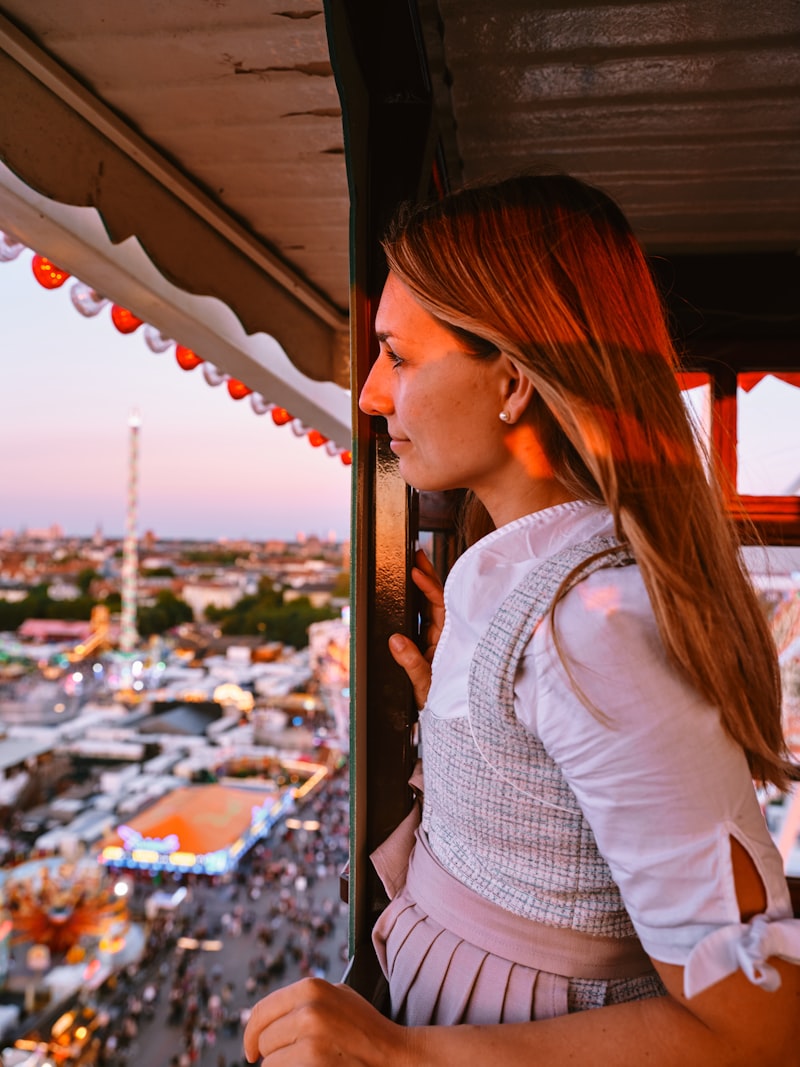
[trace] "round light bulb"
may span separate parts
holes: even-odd
[[[75,309],[85,317],[89,318],[98,314],[107,304],[108,300],[87,284],[77,280],[70,288],[70,299]]]
[[[168,350],[175,342],[162,333],[158,328],[150,324],[146,324],[143,334],[145,342],[150,350],[156,354],[160,354]]]
[[[227,380],[228,375],[212,364],[206,362],[203,366],[202,374],[207,384],[212,387],[216,387],[221,385]]]
[[[0,231],[0,262],[10,262],[17,258],[23,250],[25,246],[10,234]]]
[[[260,393],[255,392],[250,395],[250,402],[252,410],[259,415],[265,414],[271,411],[275,405],[264,398]]]

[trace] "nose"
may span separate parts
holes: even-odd
[[[393,409],[393,404],[385,360],[379,357],[373,364],[361,391],[359,398],[359,407],[367,415],[387,416]]]

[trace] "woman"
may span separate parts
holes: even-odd
[[[419,490],[469,489],[469,528],[484,533],[456,562],[443,593],[423,556],[413,578],[431,602],[433,664],[400,634],[389,645],[413,683],[422,714],[423,815],[408,856],[399,853],[407,825],[374,858],[392,897],[373,938],[389,981],[393,1019],[383,1017],[348,988],[311,981],[278,991],[256,1005],[244,1038],[248,1058],[267,1064],[465,1064],[498,1057],[507,1064],[789,1064],[800,1039],[800,922],[792,919],[785,879],[756,802],[752,779],[784,786],[793,772],[781,735],[780,690],[774,649],[716,489],[710,484],[675,382],[675,357],[647,265],[619,208],[602,193],[566,175],[524,176],[461,191],[433,204],[402,211],[383,243],[390,271],[375,322],[381,350],[359,398],[364,412],[385,418],[403,478]]]

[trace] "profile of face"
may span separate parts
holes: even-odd
[[[418,490],[437,491],[459,488],[472,489],[482,500],[510,458],[500,414],[506,406],[510,375],[507,357],[479,358],[467,352],[452,333],[426,311],[396,275],[389,273],[374,323],[381,348],[360,394],[359,406],[365,413],[386,418],[392,451],[398,456],[400,474],[407,483]]]

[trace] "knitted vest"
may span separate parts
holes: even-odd
[[[597,552],[617,545],[618,552],[587,565],[580,578],[600,568],[626,565],[634,561],[610,538],[595,537],[537,564],[501,605],[474,653],[469,680],[469,716],[437,719],[427,708],[421,714],[422,742],[425,788],[422,821],[434,854],[449,872],[477,893],[512,912],[540,922],[606,936],[636,936],[620,894],[579,805],[557,764],[551,759],[540,740],[521,724],[514,714],[514,680],[520,659],[537,625],[546,614],[561,583],[574,568]]]

